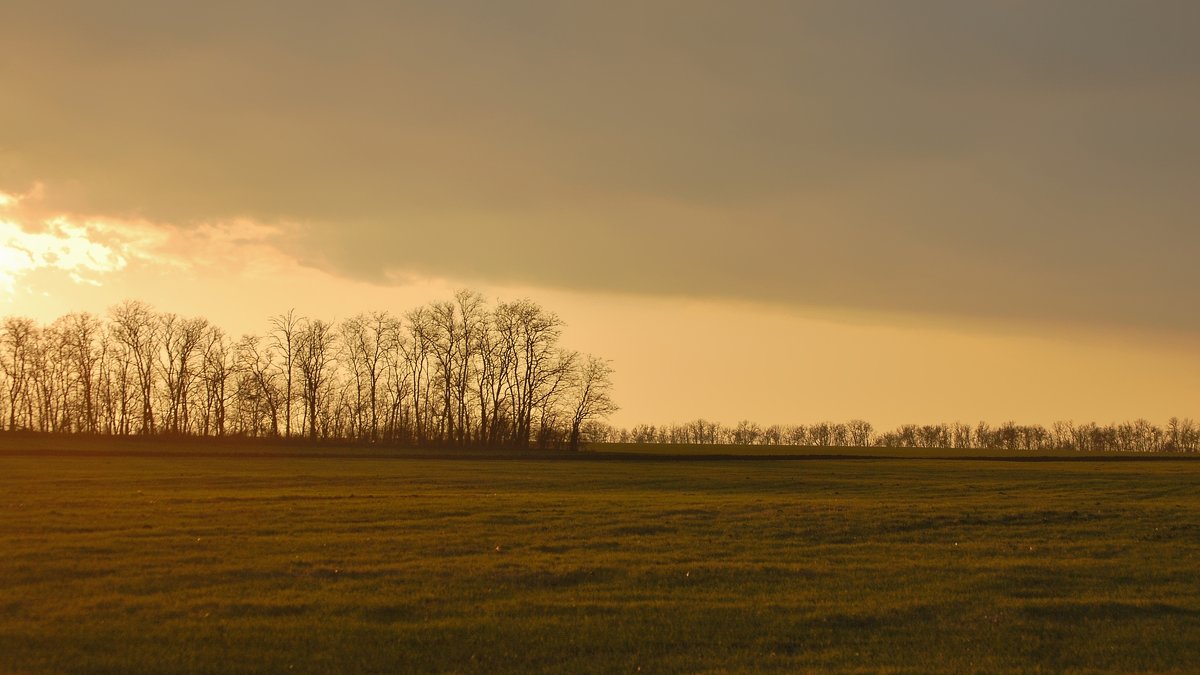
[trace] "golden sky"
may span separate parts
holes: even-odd
[[[621,423],[750,418],[769,423],[865,417],[884,427],[907,421],[1167,418],[1200,415],[1200,280],[1197,275],[1200,156],[1200,5],[1190,2],[722,2],[174,3],[28,3],[17,0],[0,8],[0,311],[46,319],[77,308],[97,311],[130,296],[179,313],[204,315],[236,332],[264,329],[266,316],[289,308],[334,319],[368,308],[400,311],[468,285],[492,297],[530,296],[568,319],[567,343],[614,360]]]

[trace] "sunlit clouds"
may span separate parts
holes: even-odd
[[[18,280],[31,271],[43,268],[52,268],[65,272],[73,282],[99,285],[98,276],[123,269],[126,265],[126,259],[109,247],[89,239],[87,226],[76,226],[65,220],[46,221],[44,231],[27,233],[18,223],[0,220],[0,286],[11,293],[15,291]]]
[[[243,219],[190,226],[156,223],[143,219],[123,219],[103,216],[56,213],[46,201],[46,189],[40,185],[26,194],[0,193],[0,288],[11,298],[16,295],[43,295],[45,291],[31,275],[38,272],[55,273],[78,285],[101,286],[132,265],[182,273],[194,273],[198,269],[209,268],[216,273],[243,272],[250,268],[267,271],[290,260],[271,245],[282,229]],[[52,280],[43,273],[41,283]]]
[[[20,206],[41,199],[41,189],[26,195],[0,193],[0,289],[10,294],[17,292],[19,282],[31,272],[41,269],[57,270],[75,283],[99,285],[101,276],[126,268],[129,254],[136,254],[141,237],[132,237],[109,224],[89,221],[74,222],[63,215],[42,220],[31,218]]]
[[[266,317],[290,307],[335,319],[356,311],[415,305],[448,296],[471,281],[413,273],[395,274],[384,285],[340,277],[308,263],[287,250],[301,228],[289,223],[266,224],[246,217],[194,223],[157,222],[138,217],[71,213],[57,209],[55,189],[39,184],[27,193],[4,192],[0,214],[0,310],[44,320],[65,312],[85,310],[100,314],[122,299],[140,299],[183,314],[206,316],[236,332],[257,330]],[[496,296],[495,287],[474,284]]]

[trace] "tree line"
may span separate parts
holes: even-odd
[[[746,445],[783,445],[833,447],[870,447],[980,449],[998,449],[1020,451],[1071,450],[1093,452],[1158,452],[1167,451],[1200,452],[1200,424],[1189,418],[1172,417],[1163,427],[1144,420],[1103,425],[1065,421],[1056,422],[1049,427],[1008,422],[994,426],[984,422],[973,425],[959,422],[925,425],[907,424],[890,431],[877,432],[869,422],[857,420],[841,423],[825,422],[808,425],[778,425],[764,426],[748,421],[729,426],[701,419],[683,424],[661,425],[639,425],[629,429],[600,426],[593,433],[600,442],[636,443]]]
[[[864,420],[764,426],[745,420],[731,426],[700,419],[683,424],[614,428],[603,421],[617,409],[612,397],[612,368],[606,360],[561,346],[562,320],[528,299],[489,304],[479,293],[463,290],[447,301],[430,303],[399,315],[373,311],[335,322],[301,316],[293,310],[269,317],[266,331],[234,338],[207,320],[157,311],[145,302],[125,301],[99,316],[84,312],[69,313],[44,326],[27,317],[5,317],[0,325],[0,427],[11,430],[110,435],[174,435],[297,438],[444,447],[579,448],[584,442],[997,449],[1018,451],[1071,450],[1099,452],[1200,451],[1200,425],[1190,419],[1171,418],[1163,427],[1144,420],[1110,424],[1055,422],[1052,426],[978,423],[909,424],[881,432]]]
[[[293,310],[270,317],[266,332],[233,337],[204,318],[186,318],[131,300],[112,307],[103,317],[84,312],[69,313],[44,326],[26,317],[6,317],[0,326],[0,419],[5,429],[112,435],[160,435],[231,436],[343,440],[446,447],[579,448],[597,423],[618,409],[611,396],[611,366],[606,360],[561,346],[563,321],[527,298],[490,305],[479,293],[463,290],[448,301],[431,303],[399,315],[373,311],[335,322],[301,316]]]

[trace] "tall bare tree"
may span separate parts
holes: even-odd
[[[540,400],[545,397],[547,387],[558,380],[562,373],[556,368],[557,347],[563,323],[557,315],[547,312],[531,301],[524,299],[498,305],[495,314],[495,326],[503,348],[511,351],[514,357],[508,365],[508,372],[504,375],[513,418],[512,445],[518,448],[528,447],[532,432],[533,413]]]
[[[136,372],[141,403],[141,425],[139,431],[143,434],[154,434],[157,430],[154,414],[155,372],[155,359],[161,341],[160,326],[155,313],[148,304],[138,301],[126,301],[110,309],[110,319],[112,323],[114,337],[124,348],[123,357],[131,362]]]
[[[430,440],[430,418],[432,414],[432,397],[429,382],[430,361],[436,332],[436,328],[427,308],[421,307],[407,313],[408,339],[402,343],[409,380],[412,384],[413,437],[418,445],[423,445]]]
[[[243,423],[247,429],[256,432],[261,426],[264,418],[269,421],[269,436],[280,437],[284,394],[281,369],[274,363],[275,349],[258,336],[245,334],[238,342],[235,349],[237,370],[240,375],[238,386],[238,407]]]
[[[611,397],[613,369],[608,361],[588,354],[578,367],[571,383],[574,396],[574,408],[571,418],[569,449],[573,451],[579,451],[581,436],[581,430],[586,422],[607,417],[619,409]]]
[[[292,434],[292,404],[294,398],[293,378],[295,371],[299,332],[305,319],[297,315],[294,308],[282,314],[270,318],[272,328],[270,338],[272,345],[281,357],[280,367],[284,381],[284,435],[290,437]]]
[[[166,313],[159,316],[161,343],[159,354],[159,367],[162,372],[167,397],[164,424],[167,432],[178,434],[189,430],[189,402],[195,371],[198,365],[195,361],[208,327],[207,321],[199,318],[183,319],[172,313]]]
[[[215,326],[208,326],[203,335],[200,375],[204,385],[204,399],[202,433],[224,436],[227,430],[228,404],[232,396],[230,381],[236,376],[238,363],[236,350],[222,329]]]
[[[455,303],[458,314],[460,329],[458,333],[459,344],[455,352],[457,359],[455,366],[454,393],[456,408],[456,416],[460,421],[456,443],[460,445],[468,444],[472,441],[473,406],[470,400],[472,393],[477,397],[483,395],[478,391],[472,391],[483,356],[481,350],[485,343],[485,334],[488,330],[486,302],[479,293],[464,289],[455,292]]]
[[[18,420],[24,411],[26,426],[33,428],[33,413],[29,390],[32,382],[37,335],[37,326],[32,319],[24,317],[6,317],[0,332],[0,365],[6,377],[9,419],[8,429],[13,430],[18,429]]]
[[[319,414],[322,410],[331,365],[334,359],[334,350],[336,339],[333,324],[319,319],[306,321],[296,335],[296,362],[302,378],[302,397],[305,407],[304,423],[310,440],[315,440],[319,435],[320,419]]]
[[[342,322],[340,329],[345,360],[353,379],[355,402],[354,408],[355,424],[359,436],[374,441],[379,440],[380,405],[383,393],[381,386],[386,371],[388,351],[394,349],[399,331],[399,322],[386,312],[375,312],[368,314],[360,314]]]
[[[102,324],[98,317],[86,312],[77,312],[61,317],[62,333],[68,355],[77,378],[77,384],[80,397],[80,411],[79,430],[89,433],[96,433],[98,429],[98,416],[96,400],[97,377],[102,354],[100,350],[99,340],[102,333]]]

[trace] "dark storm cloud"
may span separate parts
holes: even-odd
[[[236,216],[299,222],[306,229],[291,245],[299,256],[343,274],[376,279],[407,272],[593,289],[738,297],[789,304],[1200,330],[1195,262],[1200,245],[1195,187],[1200,168],[1200,6],[1192,2],[1071,1],[1058,2],[600,3],[457,2],[413,4],[195,3],[8,3],[0,13],[0,186],[42,179],[69,208],[190,222]]]

